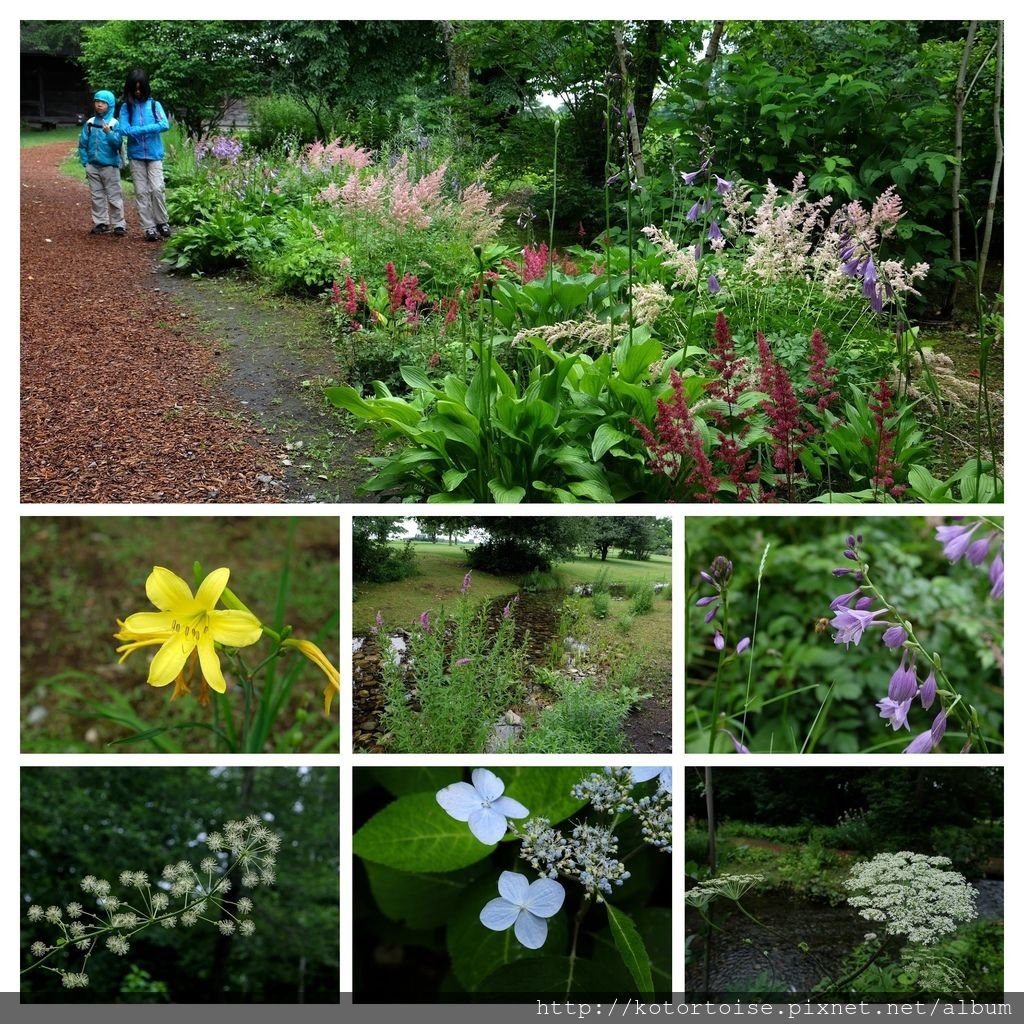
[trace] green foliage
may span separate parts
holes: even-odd
[[[566,992],[594,995],[615,990],[653,998],[671,989],[669,895],[670,861],[642,842],[639,824],[630,813],[615,819],[619,853],[631,849],[629,881],[614,889],[603,909],[594,905],[571,876],[559,879],[567,895],[562,909],[549,919],[544,945],[533,951],[522,946],[511,931],[491,931],[480,922],[481,908],[498,896],[497,881],[503,870],[533,877],[528,865],[517,857],[521,840],[511,832],[496,846],[485,846],[473,836],[466,822],[458,822],[441,809],[435,795],[442,786],[470,777],[467,770],[433,780],[417,769],[382,768],[356,771],[353,850],[357,859],[353,897],[355,952],[353,983],[358,997],[378,998],[395,993],[400,971],[417,971],[417,999],[428,999],[491,993],[529,992],[531,998]],[[544,819],[567,833],[578,823],[605,824],[605,818],[572,792],[573,786],[598,769],[572,768],[503,767],[494,769],[504,784],[504,793],[526,806],[532,819]],[[371,957],[368,952],[384,940],[402,949],[401,969]]]
[[[606,618],[610,610],[611,598],[607,592],[595,592],[592,597],[591,606],[591,612],[594,617],[598,619],[602,619]]]
[[[339,981],[338,769],[331,768],[175,767],[133,768],[32,768],[21,773],[21,803],[26,815],[21,832],[21,893],[24,900],[63,906],[72,901],[83,902],[80,881],[86,874],[116,880],[121,871],[146,870],[154,879],[168,860],[199,858],[190,848],[220,823],[254,813],[272,815],[272,828],[283,836],[275,887],[257,890],[253,898],[256,929],[252,937],[226,939],[209,925],[187,931],[150,928],[135,935],[125,960],[96,950],[87,967],[91,983],[81,996],[103,1002],[121,1001],[123,993],[156,1001],[213,1003],[239,997],[260,1002],[336,1001]],[[36,1001],[68,1000],[58,976],[38,969],[22,976],[22,997]],[[37,926],[23,919],[23,948],[40,937]]]
[[[653,607],[654,595],[654,589],[648,585],[641,585],[634,587],[631,595],[630,608],[630,614],[634,615],[641,615],[650,612]]]
[[[620,753],[629,748],[622,726],[632,704],[632,696],[609,688],[596,686],[593,680],[566,678],[539,668],[540,677],[552,688],[557,701],[540,712],[536,729],[526,732],[518,749],[527,753]]]
[[[259,91],[262,52],[256,23],[209,20],[197,21],[146,21],[110,21],[84,29],[81,62],[90,83],[96,88],[109,88],[120,96],[127,71],[140,66],[148,71],[154,96],[195,135],[218,124],[224,113],[224,97],[240,98]]]
[[[483,752],[489,735],[501,714],[521,696],[525,648],[516,644],[514,615],[504,616],[493,636],[488,635],[485,608],[476,613],[466,592],[456,604],[450,636],[446,628],[444,608],[434,625],[422,621],[409,638],[409,664],[386,657],[383,662],[386,707],[382,717],[393,748],[401,753]]]
[[[900,751],[914,735],[885,732],[876,707],[899,660],[870,630],[859,645],[836,645],[832,638],[830,601],[855,586],[833,577],[831,570],[842,563],[846,536],[861,533],[876,582],[896,608],[904,609],[928,650],[941,653],[943,668],[977,708],[986,736],[998,743],[1003,721],[1001,672],[996,654],[1002,635],[1002,603],[989,598],[990,582],[984,569],[948,562],[930,524],[917,518],[863,520],[848,516],[809,519],[730,519],[728,536],[717,519],[687,520],[687,562],[692,568],[687,599],[687,665],[688,749],[707,749],[707,725],[713,702],[713,680],[719,672],[722,703],[731,723],[727,727],[753,751],[808,750],[848,753],[867,750]],[[727,626],[721,611],[709,626],[703,620],[708,608],[695,606],[698,597],[713,592],[696,574],[720,554],[734,565]],[[716,626],[726,632],[726,653],[721,669],[711,641]],[[965,739],[951,723],[943,749],[959,750]],[[751,651],[737,657],[731,653],[741,636],[754,636]],[[931,719],[918,706],[911,717],[911,728],[922,730]],[[766,543],[771,547],[758,598],[757,577]],[[715,749],[724,752],[734,749],[723,733]],[[756,607],[757,633],[752,635]]]

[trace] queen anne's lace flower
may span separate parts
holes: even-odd
[[[855,865],[844,885],[852,893],[847,902],[858,909],[862,918],[881,924],[888,935],[905,935],[910,942],[923,945],[933,945],[941,936],[955,932],[960,923],[976,918],[975,891],[960,872],[949,870],[950,858],[901,851],[897,853],[880,853],[870,860]]]
[[[529,884],[525,875],[506,871],[501,874],[498,883],[499,897],[488,902],[480,912],[480,922],[493,931],[502,931],[514,926],[514,934],[522,945],[530,949],[539,949],[546,940],[548,927],[546,919],[552,917],[561,909],[565,896],[564,888],[556,881],[544,877]]]
[[[470,831],[480,842],[489,845],[499,842],[506,833],[508,818],[522,818],[528,816],[529,810],[516,800],[503,795],[504,782],[488,769],[475,769],[472,774],[472,784],[460,782],[449,785],[436,793],[436,801],[452,817],[459,821],[468,822]]]

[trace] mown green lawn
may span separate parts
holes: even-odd
[[[365,632],[373,625],[378,609],[389,624],[406,627],[427,610],[435,617],[444,604],[451,604],[459,595],[464,574],[467,570],[466,551],[474,547],[473,543],[449,545],[443,543],[413,542],[412,546],[417,555],[417,575],[397,583],[360,583],[354,586],[353,632]],[[653,555],[649,561],[639,562],[610,556],[606,560],[583,558],[558,563],[552,571],[566,589],[578,583],[591,583],[604,573],[609,584],[619,583],[628,587],[641,582],[671,582],[671,558]],[[471,594],[479,600],[498,598],[515,592],[522,583],[521,577],[500,577],[474,570]],[[654,605],[670,606],[670,602],[659,598]]]

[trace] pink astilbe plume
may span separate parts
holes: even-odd
[[[682,377],[673,369],[669,376],[674,395],[670,403],[658,398],[654,433],[638,420],[632,420],[650,453],[649,468],[675,482],[682,479],[687,486],[697,488],[693,496],[700,502],[713,502],[720,482],[714,475],[711,464],[704,452],[702,442],[684,394]]]
[[[311,167],[321,170],[325,170],[343,164],[359,170],[369,166],[372,160],[372,153],[355,145],[342,145],[340,136],[329,143],[323,143],[318,140],[306,147],[303,154],[306,163]]]

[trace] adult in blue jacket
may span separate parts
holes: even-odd
[[[114,95],[111,91],[101,90],[94,94],[94,114],[83,125],[79,140],[79,159],[85,169],[91,196],[92,234],[104,234],[110,231],[112,221],[114,235],[125,236],[126,231],[120,177],[120,157],[122,134],[117,120],[114,116]]]
[[[147,73],[139,68],[130,72],[126,79],[124,95],[119,112],[120,127],[128,141],[127,149],[140,220],[146,241],[157,241],[170,236],[164,189],[163,161],[164,151],[161,135],[170,128],[163,106],[152,97]]]

